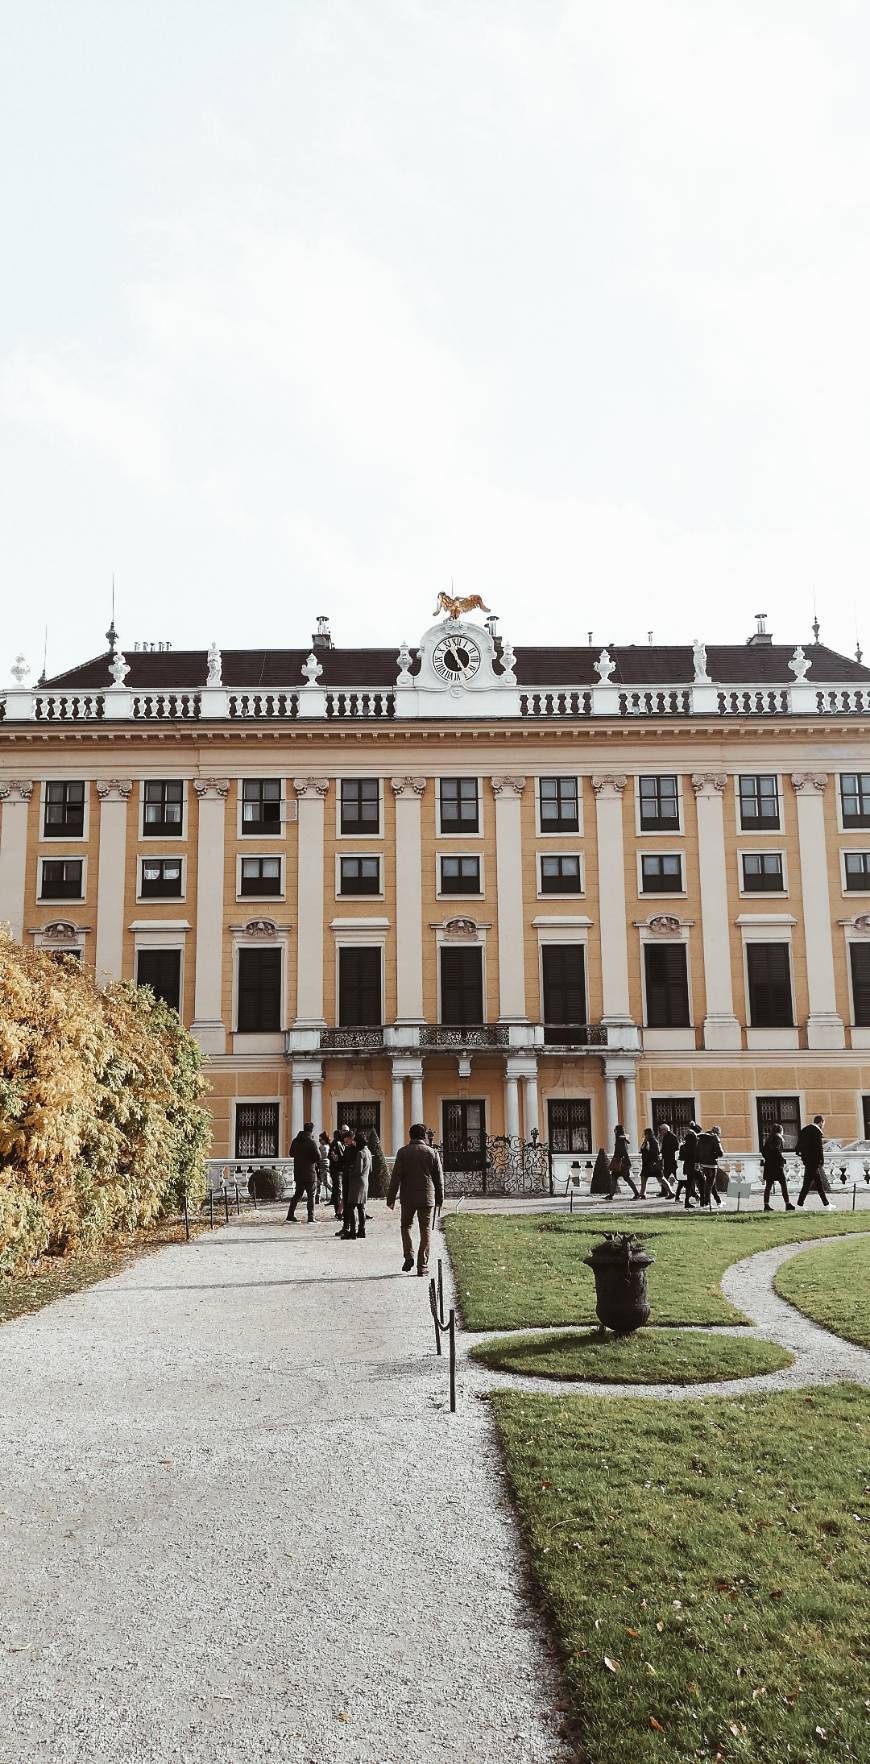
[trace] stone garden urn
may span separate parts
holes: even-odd
[[[635,1236],[624,1233],[607,1233],[583,1261],[593,1269],[596,1288],[596,1312],[603,1330],[608,1328],[620,1335],[631,1333],[649,1321],[650,1307],[647,1286],[647,1269],[655,1260]]]

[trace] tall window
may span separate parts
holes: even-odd
[[[864,1027],[870,1026],[870,943],[852,942],[850,946],[850,958],[852,982],[854,1025]]]
[[[576,854],[543,854],[540,860],[541,894],[578,894],[582,892],[582,882],[580,856]]]
[[[642,854],[641,861],[642,893],[669,893],[682,892],[682,857],[678,854]]]
[[[159,898],[182,898],[182,867],[180,859],[159,858],[155,859],[142,858],[141,865],[140,895],[142,899]]]
[[[340,859],[340,895],[378,895],[380,891],[380,859],[376,857],[347,856]]]
[[[259,948],[243,947],[238,950],[238,978],[237,1033],[264,1033],[280,1031],[281,1026],[281,950],[275,947]]]
[[[477,895],[481,893],[480,860],[479,856],[441,856],[439,860],[440,872],[440,894]]]
[[[844,828],[863,827],[870,827],[870,774],[842,774],[840,780],[842,815]]]
[[[440,824],[442,833],[460,832],[476,834],[479,830],[479,816],[478,783],[476,778],[442,778],[439,783]]]
[[[640,821],[641,831],[679,831],[679,801],[677,776],[672,775],[641,776],[639,780]]]
[[[862,1108],[863,1138],[870,1141],[870,1095],[862,1095]]]
[[[870,850],[845,854],[845,885],[847,891],[853,891],[864,892],[870,889]]]
[[[176,1011],[180,1010],[181,951],[177,948],[145,948],[137,950],[136,967],[136,980],[138,986],[149,986],[157,996]]]
[[[265,857],[242,857],[240,875],[240,896],[258,897],[281,896],[281,857]]]
[[[686,1027],[690,1025],[687,961],[687,949],[685,943],[649,942],[644,944],[644,958],[646,986],[647,1026],[654,1028]]]
[[[589,1153],[592,1147],[591,1124],[591,1106],[589,1100],[584,1098],[561,1098],[548,1100],[548,1137],[551,1151],[563,1153]]]
[[[144,789],[143,837],[167,837],[180,836],[182,831],[183,801],[183,784],[181,780],[145,780]]]
[[[243,779],[242,784],[242,832],[243,836],[267,835],[279,833],[281,829],[281,800],[282,784],[280,779]]]
[[[382,1023],[382,996],[381,985],[382,953],[379,946],[345,946],[338,950],[339,974],[339,1025],[343,1027],[378,1026]]]
[[[785,1151],[794,1151],[801,1126],[799,1097],[791,1096],[761,1096],[756,1099],[758,1142],[759,1150],[763,1149],[764,1143],[776,1125],[782,1125]]]
[[[279,1157],[279,1103],[240,1103],[236,1105],[235,1130],[235,1158],[240,1159],[273,1159]]]
[[[749,1016],[752,1027],[793,1027],[793,1015],[789,953],[788,944],[784,942],[762,943],[748,943],[746,948],[749,997]]]
[[[580,1037],[586,1016],[585,966],[584,949],[581,944],[547,944],[541,948],[544,1034],[547,1042],[566,1044]]]
[[[360,1131],[367,1133],[373,1130],[380,1136],[380,1102],[367,1101],[342,1101],[336,1105],[338,1118],[335,1125],[347,1125],[353,1133]]]
[[[780,827],[780,808],[777,776],[773,775],[741,775],[738,782],[741,830],[777,831]]]
[[[779,893],[784,891],[784,879],[782,854],[778,852],[742,853],[743,887],[745,892],[774,892]]]
[[[342,835],[377,836],[379,831],[380,801],[379,783],[376,779],[342,779],[340,789],[340,826]]]
[[[44,836],[49,837],[82,837],[84,832],[85,786],[83,782],[51,782],[46,782],[44,805]]]
[[[666,1122],[675,1134],[682,1140],[691,1123],[696,1119],[694,1097],[651,1097],[652,1126],[657,1134]]]
[[[579,816],[578,783],[576,778],[542,777],[539,782],[540,822],[542,832],[575,832],[579,830]]]
[[[44,859],[42,862],[40,900],[81,900],[83,896],[83,859]]]
[[[440,954],[441,976],[441,1017],[444,1024],[464,1026],[481,1024],[484,1020],[482,950],[479,946],[463,948],[452,946],[442,946]]]

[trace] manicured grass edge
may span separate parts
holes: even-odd
[[[531,1363],[525,1368],[507,1362],[515,1354],[535,1344],[548,1344],[557,1351],[573,1342],[592,1349],[601,1339],[597,1331],[585,1328],[504,1334],[491,1341],[476,1343],[470,1350],[470,1357],[479,1364],[510,1376],[538,1378],[582,1386],[586,1384],[667,1385],[715,1384],[737,1379],[749,1379],[784,1370],[793,1365],[795,1356],[779,1344],[762,1337],[748,1336],[744,1339],[712,1333],[703,1327],[650,1327],[642,1333],[645,1343],[651,1344],[658,1336],[669,1349],[678,1343],[689,1351],[692,1337],[701,1337],[706,1347],[715,1342],[726,1344],[725,1353],[732,1355],[732,1364],[719,1369],[700,1369],[689,1359],[687,1365],[668,1369],[655,1376],[655,1367],[623,1368],[619,1360],[621,1343],[609,1336],[601,1345],[601,1361],[592,1354],[588,1370],[543,1370]],[[616,1365],[606,1364],[611,1355]]]

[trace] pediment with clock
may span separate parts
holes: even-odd
[[[396,708],[401,714],[470,715],[484,714],[496,701],[500,715],[518,713],[519,705],[512,644],[496,639],[494,619],[481,626],[462,617],[446,617],[423,633],[415,655],[404,645],[397,661]]]

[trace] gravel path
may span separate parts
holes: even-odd
[[[141,1260],[119,1276],[0,1329],[0,1488],[4,1541],[0,1570],[5,1667],[0,1695],[0,1759],[5,1764],[217,1764],[261,1764],[444,1764],[552,1764],[563,1755],[559,1686],[537,1617],[523,1597],[523,1567],[487,1407],[464,1396],[457,1417],[446,1412],[447,1368],[434,1354],[425,1282],[400,1275],[398,1227],[381,1203],[365,1244],[337,1243],[331,1213],[314,1227],[282,1225],[283,1210],[265,1209],[218,1232]]]
[[[552,1395],[583,1395],[679,1400],[708,1396],[744,1394],[748,1391],[775,1391],[851,1380],[870,1386],[870,1350],[848,1343],[802,1315],[773,1290],[773,1278],[781,1265],[806,1249],[839,1241],[825,1236],[756,1253],[730,1266],[720,1284],[726,1298],[753,1321],[753,1326],[704,1328],[704,1334],[730,1335],[743,1339],[753,1335],[776,1342],[796,1356],[792,1365],[779,1371],[737,1379],[681,1385],[673,1384],[576,1382],[518,1376],[486,1367],[468,1357],[468,1350],[476,1343],[505,1337],[563,1332],[551,1330],[494,1331],[462,1334],[463,1385],[478,1394],[498,1387]]]

